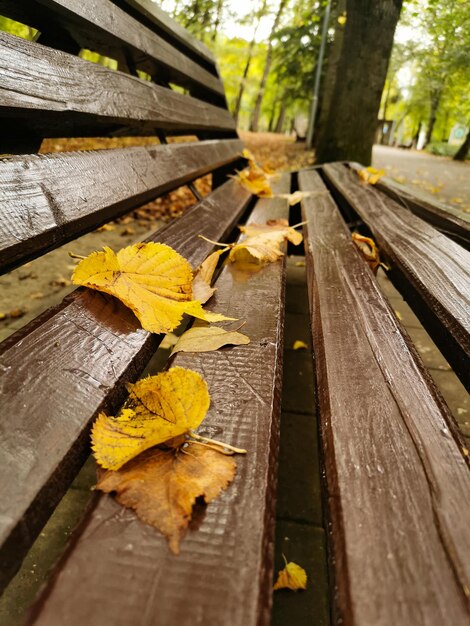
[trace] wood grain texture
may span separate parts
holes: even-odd
[[[362,184],[356,174],[341,164],[331,164],[323,167],[323,171],[339,201],[352,207],[372,232],[383,257],[392,269],[389,276],[402,293],[464,384],[470,390],[470,253],[427,223],[369,185]]]
[[[109,69],[63,52],[4,33],[0,33],[0,117],[4,126],[11,125],[13,119],[24,119],[23,124],[35,134],[48,137],[106,134],[123,126],[141,134],[154,134],[155,129],[230,131],[234,129],[234,123],[228,111],[133,76]]]
[[[375,188],[382,191],[399,204],[406,208],[432,225],[445,234],[449,236],[468,250],[470,247],[470,217],[455,208],[430,199],[424,194],[415,189],[411,189],[387,177],[383,177],[376,183]],[[355,171],[363,169],[362,165],[355,163],[350,163],[349,166]]]
[[[30,155],[0,160],[0,272],[4,272],[87,232],[138,205],[237,159],[242,149],[242,142],[235,140],[215,140],[195,143],[180,143],[123,149],[41,155]]]
[[[135,66],[151,75],[190,89],[196,88],[203,91],[209,99],[224,97],[224,88],[217,76],[202,67],[164,39],[119,8],[109,0],[101,0],[97,2],[84,2],[80,0],[23,0],[19,3],[13,3],[9,0],[4,7],[0,4],[1,13],[19,20],[41,30],[48,30],[56,26],[67,31],[80,47],[89,49],[119,60],[127,55],[131,57]]]
[[[137,320],[130,311],[116,299],[90,290],[80,289],[0,344],[0,391],[2,399],[2,411],[0,425],[0,490],[2,506],[0,521],[0,588],[4,585],[15,571],[25,553],[67,488],[89,452],[88,428],[99,410],[115,411],[125,395],[125,383],[138,377],[161,339],[142,330]],[[168,244],[180,252],[195,266],[201,263],[213,247],[202,241],[196,236],[203,228],[209,239],[226,239],[246,207],[251,195],[234,181],[229,181],[178,220],[156,233],[154,240]]]
[[[300,172],[299,185],[303,191],[321,192],[302,201],[303,219],[308,220],[306,253],[320,416],[327,484],[330,537],[333,549],[332,560],[335,576],[337,620],[346,626],[443,626],[467,626],[470,619],[469,593],[470,571],[470,469],[450,413],[382,293],[372,273],[352,243],[350,233],[316,172]]]
[[[170,42],[174,42],[184,50],[194,54],[196,58],[203,59],[212,66],[215,66],[215,58],[209,48],[190,33],[151,0],[113,0],[113,2],[122,8],[126,5],[129,8],[133,9],[149,21],[156,30],[157,34],[165,33],[168,37]]]
[[[252,626],[269,624],[272,589],[274,497],[275,493],[282,368],[285,265],[284,259],[251,276],[238,274],[228,267],[223,270],[217,282],[217,291],[209,307],[247,321],[244,331],[252,340],[249,345],[198,354],[178,354],[172,363],[201,372],[207,382],[211,396],[211,408],[199,431],[248,449],[246,457],[237,457],[238,470],[235,481],[221,497],[209,505],[196,529],[191,530],[182,542],[180,555],[176,557],[169,552],[166,541],[159,533],[138,521],[133,513],[123,510],[109,497],[101,497],[73,541],[71,551],[59,568],[55,580],[34,609],[30,623],[56,625],[122,626],[130,624],[178,624],[182,626]],[[250,220],[258,222],[288,216],[288,208],[285,199],[259,200]],[[277,183],[278,191],[289,192],[289,175]]]

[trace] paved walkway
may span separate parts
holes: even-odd
[[[377,145],[373,148],[373,165],[380,169],[385,169],[388,176],[411,187],[415,187],[433,197],[450,204],[466,213],[470,213],[470,162],[458,162],[446,157],[440,157],[421,151],[409,150]]]

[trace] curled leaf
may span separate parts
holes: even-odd
[[[151,242],[135,244],[122,249],[116,254],[107,246],[102,251],[92,253],[78,264],[72,276],[73,283],[101,291],[116,297],[132,310],[145,330],[156,333],[167,333],[177,327],[185,313],[207,321],[222,321],[230,318],[217,314],[205,312],[200,302],[192,299],[192,269],[188,261],[169,246]]]
[[[197,326],[190,329],[182,334],[174,348],[172,354],[179,352],[204,352],[216,350],[225,345],[244,345],[250,343],[250,339],[245,335],[236,331],[229,331],[216,327],[201,327]]]
[[[207,302],[217,289],[211,286],[212,279],[220,257],[225,251],[225,249],[220,249],[209,255],[199,267],[196,271],[193,283],[193,294],[196,299],[202,303]]]
[[[287,562],[285,558],[286,564],[284,569],[279,572],[277,580],[273,588],[275,590],[281,589],[302,590],[306,590],[307,580],[307,575],[304,569],[294,562]]]
[[[304,349],[308,349],[308,344],[301,340],[296,340],[293,345],[293,349],[295,350]]]
[[[193,429],[197,428],[204,418],[210,405],[210,396],[204,379],[196,372],[179,367],[175,367],[158,375],[143,379],[128,387],[130,394],[118,417],[110,417],[101,412],[92,428],[92,450],[97,461],[103,468],[116,470],[146,449],[184,434]]]
[[[383,169],[379,170],[373,167],[368,167],[356,171],[359,176],[366,184],[370,184],[374,185],[384,176],[385,172]]]
[[[373,239],[363,236],[358,233],[352,233],[352,239],[356,246],[357,246],[373,272],[376,274],[379,266],[382,265],[380,258],[379,251]]]
[[[123,506],[133,509],[142,521],[153,526],[168,538],[170,550],[175,554],[179,553],[180,542],[191,520],[194,505],[199,497],[208,503],[216,498],[233,480],[236,470],[235,460],[207,447],[190,443],[182,448],[164,450],[153,448],[144,452],[117,471],[107,471],[102,474],[96,488],[106,493],[116,492],[116,498]]]

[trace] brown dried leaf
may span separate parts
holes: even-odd
[[[178,554],[181,540],[190,522],[194,505],[198,498],[203,498],[207,504],[216,498],[233,480],[236,470],[236,463],[233,458],[197,444],[190,443],[184,448],[164,450],[154,448],[146,451],[128,463],[118,471],[107,471],[102,474],[96,488],[106,493],[115,492],[118,502],[124,506],[133,509],[141,520],[154,527],[167,537],[170,549],[174,554]]]
[[[179,352],[206,352],[216,350],[225,345],[245,345],[251,342],[249,337],[237,331],[228,331],[218,327],[204,327],[196,326],[183,333],[173,349],[172,354]]]

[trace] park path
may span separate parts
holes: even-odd
[[[470,162],[457,162],[447,157],[439,157],[422,151],[408,150],[379,145],[375,145],[373,151],[373,166],[385,170],[387,176],[411,187],[416,187],[421,191],[466,213],[470,214]]]

